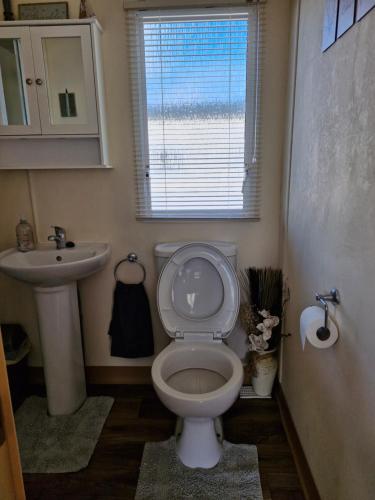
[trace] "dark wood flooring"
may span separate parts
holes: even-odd
[[[134,498],[144,443],[148,441],[159,441],[167,439],[174,432],[175,418],[159,401],[151,386],[123,386],[94,386],[89,389],[89,395],[110,395],[115,397],[115,403],[107,420],[93,456],[88,467],[80,472],[65,474],[25,474],[24,478],[27,500],[63,500],[67,499],[88,500],[125,500]],[[277,405],[274,400],[238,400],[224,416],[224,431],[225,439],[234,443],[242,443],[257,444],[261,478],[264,500],[303,500],[303,495],[293,460],[282,425]],[[41,393],[37,389],[32,393]]]

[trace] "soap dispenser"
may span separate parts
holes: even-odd
[[[32,227],[27,221],[25,217],[21,215],[20,221],[16,227],[17,245],[17,249],[22,252],[27,252],[33,250],[35,247]]]

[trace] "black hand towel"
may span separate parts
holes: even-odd
[[[112,318],[108,334],[112,337],[111,348],[111,355],[121,357],[129,358],[146,357],[154,354],[153,334],[152,327],[149,303],[145,289],[142,283],[138,284],[127,284],[117,281],[114,292],[114,296]]]

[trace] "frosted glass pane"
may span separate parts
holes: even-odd
[[[16,39],[0,39],[0,125],[28,125],[26,104],[23,84],[23,75],[19,51],[19,45],[20,41]]]
[[[59,37],[54,38],[43,38],[42,42],[44,61],[46,72],[46,82],[48,94],[50,117],[51,125],[78,124],[86,124],[88,120],[87,115],[87,102],[85,90],[85,82],[83,66],[81,41],[80,37]]]

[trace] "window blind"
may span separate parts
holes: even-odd
[[[262,17],[262,6],[255,5],[243,8],[216,8],[185,10],[136,11],[128,13],[128,25],[132,76],[137,192],[137,218],[198,219],[259,218],[260,188],[260,115],[259,108]]]
[[[138,9],[175,8],[179,5],[179,0],[123,0],[123,6],[125,10],[130,9]],[[191,8],[196,7],[200,8],[205,7],[218,7],[221,5],[227,7],[228,5],[235,6],[239,5],[246,6],[250,3],[257,3],[264,2],[267,0],[184,0],[183,5],[184,8],[189,7]]]

